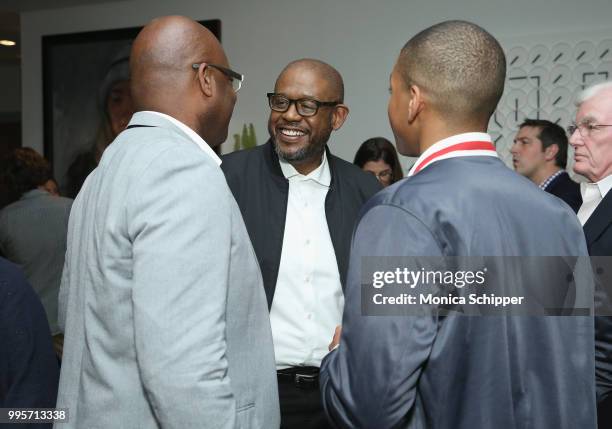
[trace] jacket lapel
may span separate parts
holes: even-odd
[[[612,222],[612,192],[608,192],[604,199],[600,203],[584,225],[584,231],[587,243],[590,246],[604,231]]]
[[[278,157],[275,151],[273,143],[270,138],[265,145],[264,150],[264,161],[270,175],[271,180],[265,182],[266,187],[270,187],[270,190],[260,196],[266,207],[267,216],[258,220],[262,224],[261,231],[265,231],[267,237],[265,250],[261,249],[262,254],[268,255],[271,262],[270,275],[264,274],[264,287],[268,303],[268,308],[271,309],[274,294],[276,286],[282,253],[288,201],[289,183],[283,174]]]

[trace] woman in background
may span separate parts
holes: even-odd
[[[68,197],[75,198],[88,175],[96,168],[105,149],[128,124],[134,112],[129,83],[129,45],[120,51],[115,60],[111,63],[101,84],[98,93],[98,108],[100,116],[100,122],[91,148],[84,152],[79,153],[68,168],[66,193]]]
[[[388,186],[403,178],[403,174],[396,150],[392,143],[382,137],[371,138],[362,143],[355,156],[354,163],[363,170],[372,173],[384,187]]]

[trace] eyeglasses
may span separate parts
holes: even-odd
[[[571,137],[577,129],[582,137],[589,137],[592,132],[604,127],[608,127],[612,126],[612,125],[598,124],[588,122],[584,122],[586,123],[574,124],[567,127],[567,131]]]
[[[331,101],[329,102],[306,98],[300,99],[290,99],[283,95],[275,93],[267,93],[270,108],[275,111],[280,112],[285,112],[290,108],[291,104],[295,104],[298,113],[302,116],[307,117],[314,116],[318,111],[321,106],[336,106],[342,102],[338,101]]]
[[[244,80],[244,75],[236,72],[230,69],[219,65],[206,63],[205,64],[206,67],[210,67],[218,70],[230,78],[234,92],[237,93],[240,89]],[[202,63],[196,63],[191,65],[193,69],[198,70],[201,64]]]
[[[378,173],[376,173],[372,171],[366,171],[368,172],[375,176],[379,181],[389,181],[392,175],[392,172],[389,168]]]

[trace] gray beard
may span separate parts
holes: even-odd
[[[310,145],[295,152],[289,153],[282,152],[274,139],[273,140],[274,148],[277,155],[281,160],[291,163],[298,163],[311,160],[311,159],[322,156],[325,149],[325,143],[321,146],[314,145]]]

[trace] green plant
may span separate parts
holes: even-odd
[[[254,125],[251,122],[249,125],[245,124],[243,125],[242,134],[234,134],[234,146],[233,150],[236,151],[243,149],[248,149],[257,146],[256,134],[255,133]]]

